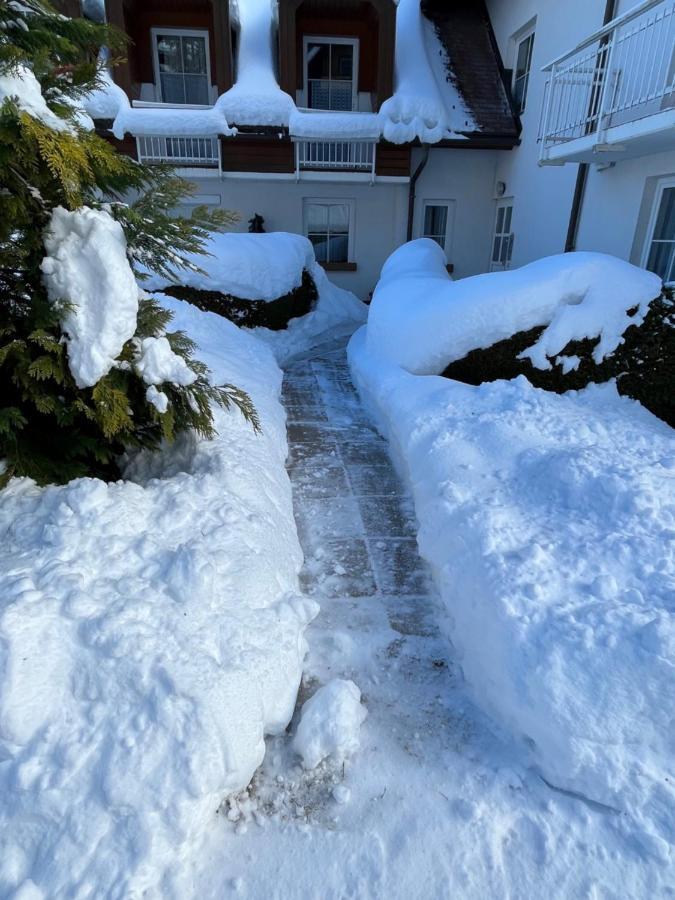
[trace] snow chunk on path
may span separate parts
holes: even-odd
[[[447,275],[445,255],[440,247],[429,239],[420,239],[401,246],[386,261],[370,307],[367,337],[369,351],[379,354],[415,374],[436,374],[474,349],[485,348],[516,333],[540,326],[548,326],[536,343],[524,353],[537,368],[550,368],[548,357],[556,357],[572,339],[601,338],[593,354],[598,363],[621,344],[623,332],[632,324],[640,324],[650,302],[662,293],[660,277],[607,254],[588,252],[568,253],[541,259],[515,270],[485,274],[454,281]],[[636,306],[639,311],[631,317],[627,312]]]
[[[110,371],[125,344],[135,333],[139,301],[139,290],[126,254],[126,240],[122,227],[107,212],[86,207],[71,212],[61,206],[53,210],[51,221],[44,238],[47,254],[42,263],[42,273],[50,301],[55,304],[66,302],[70,305],[62,316],[62,326],[67,338],[69,367],[79,388],[91,387]]]
[[[334,679],[319,689],[302,707],[301,719],[293,744],[295,751],[302,757],[303,765],[306,769],[314,769],[323,759],[330,758],[339,763],[358,750],[360,743],[360,728],[367,715],[367,711],[361,703],[361,692],[352,680]]]

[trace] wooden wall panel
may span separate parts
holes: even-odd
[[[375,170],[376,175],[406,177],[410,176],[411,154],[409,145],[396,145],[382,142],[377,145]]]
[[[250,138],[238,136],[231,138],[226,137],[221,139],[222,159],[222,167],[225,172],[229,171],[283,173],[292,173],[295,169],[293,146],[290,140]]]

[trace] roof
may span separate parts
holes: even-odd
[[[461,131],[469,137],[496,137],[516,141],[520,132],[519,120],[513,109],[505,86],[502,62],[493,34],[488,13],[483,0],[421,0],[421,12],[433,25],[437,36],[445,52],[447,77],[461,96],[475,123],[475,130]]]

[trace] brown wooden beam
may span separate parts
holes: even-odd
[[[384,0],[384,2],[376,2],[372,4],[377,8],[378,18],[378,59],[377,82],[377,111],[385,100],[392,96],[394,88],[394,66],[396,9],[392,0]]]
[[[219,95],[223,93],[233,86],[233,60],[229,11],[229,0],[211,0],[214,28],[215,50],[215,77]]]
[[[117,28],[127,34],[125,20],[123,0],[106,0],[106,19],[109,24]],[[127,58],[125,61],[113,67],[113,77],[116,84],[124,90],[127,96],[131,97],[131,89],[132,83],[130,66]]]

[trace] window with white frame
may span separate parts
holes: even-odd
[[[516,108],[520,114],[525,110],[532,58],[534,39],[534,28],[532,27],[521,33],[515,38],[515,56],[513,73],[512,94]]]
[[[155,76],[162,103],[178,104],[209,105],[211,80],[210,73],[208,32],[203,30],[152,29],[152,35]]]
[[[356,108],[358,77],[358,39],[330,37],[304,37],[304,73],[305,103],[308,108],[342,111],[350,111]]]
[[[423,203],[423,220],[422,235],[436,241],[447,254],[450,250],[454,223],[454,200],[430,200]]]
[[[319,263],[344,263],[352,260],[354,209],[354,201],[309,199],[304,201],[304,229],[306,235],[313,245],[316,258]]]
[[[510,268],[512,256],[514,237],[511,229],[513,206],[512,199],[499,201],[497,205],[490,267],[493,272]]]
[[[661,180],[658,184],[643,259],[643,265],[660,276],[666,285],[675,285],[675,177]]]

